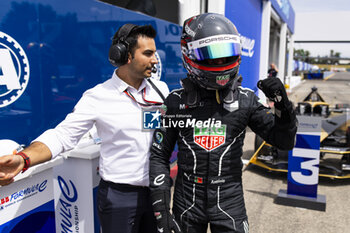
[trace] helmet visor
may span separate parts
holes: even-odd
[[[220,35],[209,37],[191,42],[188,43],[189,51],[189,57],[192,59],[200,60],[199,61],[207,59],[215,59],[224,57],[228,57],[241,55],[241,47],[240,40],[239,36],[233,35]]]

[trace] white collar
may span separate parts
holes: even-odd
[[[134,89],[134,90],[136,89],[125,82],[116,74],[116,69],[113,73],[112,77],[113,83],[117,89],[118,90],[121,92],[123,92],[128,89]],[[145,88],[149,89],[149,85],[145,78],[142,82],[140,86],[137,91],[138,92],[142,91]]]

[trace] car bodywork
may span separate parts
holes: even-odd
[[[337,104],[333,107],[328,104],[317,91],[317,87],[313,87],[310,93],[305,97],[303,101],[297,104],[296,109],[298,115],[313,116],[317,116],[322,118],[320,144],[320,153],[319,176],[337,179],[345,179],[350,178],[350,109],[348,104]],[[275,147],[270,145],[258,136],[255,137],[255,151],[248,164],[253,164],[271,171],[284,172],[288,172],[288,151],[284,151],[280,150]]]

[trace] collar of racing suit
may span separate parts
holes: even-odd
[[[190,80],[191,79],[187,77],[187,78],[181,80],[181,83],[184,89],[184,90],[186,97],[186,104],[191,108],[193,108],[199,106],[202,99],[211,98],[216,98],[216,90],[208,90],[200,87],[196,84]],[[238,97],[236,90],[240,83],[238,79],[235,79],[231,87],[220,90],[219,91],[219,97],[221,102],[228,103],[233,103]]]

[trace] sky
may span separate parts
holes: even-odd
[[[301,40],[345,40],[350,41],[350,0],[289,0],[296,14],[295,25],[294,41]],[[304,43],[294,43],[294,49],[302,49],[310,51],[311,56],[321,56],[330,55],[330,50],[334,50],[334,52],[339,52],[341,57],[345,57],[350,58],[350,43],[333,44],[327,43],[308,44]]]

